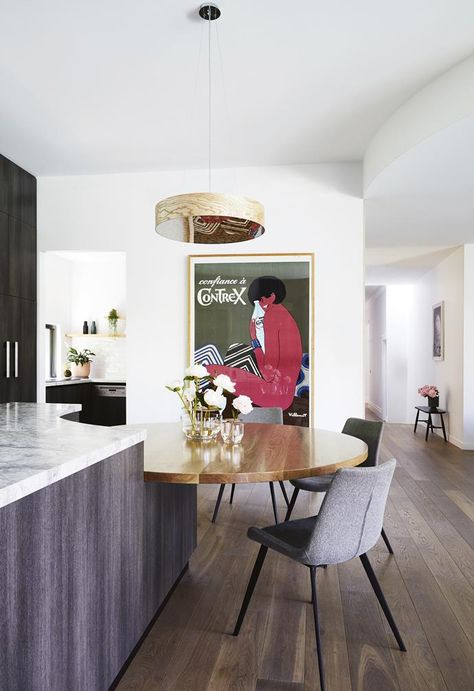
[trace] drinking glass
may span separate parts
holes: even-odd
[[[230,444],[238,444],[241,442],[244,435],[244,423],[237,419],[226,419],[221,422],[221,435],[224,442]]]

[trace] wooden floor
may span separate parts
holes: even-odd
[[[322,632],[328,691],[449,689],[453,691],[474,690],[474,452],[464,452],[434,436],[426,445],[422,429],[415,437],[409,425],[385,425],[382,459],[397,457],[398,463],[385,516],[385,528],[396,554],[390,557],[381,540],[369,555],[409,650],[406,654],[399,651],[372,592],[359,560],[318,571],[318,591],[322,612]],[[246,538],[247,526],[272,524],[272,513],[268,485],[237,486],[233,507],[228,504],[230,489],[226,489],[217,525],[210,522],[218,487],[199,488],[199,545],[190,563],[190,567],[118,686],[120,691],[154,689],[181,691],[221,690],[294,691],[319,690],[308,569],[269,551],[239,638],[230,636],[258,547]],[[294,511],[294,518],[317,512],[319,495],[301,494]]]

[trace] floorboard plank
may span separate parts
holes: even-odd
[[[409,477],[401,472],[397,476],[397,481],[436,535],[442,545],[447,551],[473,589],[474,585],[474,551],[470,544],[466,542],[455,527],[440,509],[438,505],[428,496],[419,483],[412,482]],[[471,529],[474,531],[474,524]]]
[[[392,644],[390,648],[390,652],[401,690],[410,689],[414,691],[446,691],[446,686],[418,616],[397,565],[395,558],[387,553],[373,550],[370,554],[372,564],[407,648],[407,653],[402,653]],[[392,633],[387,621],[383,618],[386,635],[394,641]],[[396,550],[403,549],[392,532],[392,545]]]
[[[405,585],[422,625],[428,642],[433,652],[446,684],[453,691],[472,691],[472,680],[474,676],[474,661],[473,650],[461,627],[428,567],[419,553],[417,546],[411,538],[396,540],[397,552],[397,563]]]
[[[474,522],[474,503],[462,492],[455,490],[445,490],[445,492],[450,499],[456,503],[459,507],[466,515],[470,520]]]
[[[397,511],[403,519],[417,548],[450,605],[452,610],[470,641],[474,644],[474,590],[442,544],[435,533],[398,483],[394,481],[392,485],[396,498]]]
[[[344,615],[346,638],[349,656],[350,671],[353,689],[364,689],[375,691],[379,689],[393,690],[400,689],[390,652],[389,647],[394,645],[393,640],[389,639],[385,631],[376,598],[359,560],[357,559],[338,566],[340,589]]]

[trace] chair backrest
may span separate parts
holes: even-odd
[[[248,415],[238,415],[239,419],[245,422],[253,423],[276,424],[283,424],[283,413],[282,408],[276,407],[269,407],[265,408],[261,407],[255,407]]]
[[[324,499],[311,537],[306,547],[306,556],[310,564],[332,564],[347,561],[368,551],[377,541],[381,533],[386,502],[396,463],[395,458],[371,468],[346,468],[338,470]]]
[[[376,466],[378,462],[378,455],[383,429],[383,421],[370,421],[363,419],[350,417],[347,420],[341,433],[359,438],[367,444],[368,448],[368,456],[366,460],[358,466],[359,468],[366,467]]]

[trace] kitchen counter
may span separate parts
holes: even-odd
[[[51,484],[143,441],[146,435],[145,431],[141,429],[127,430],[89,425],[86,427],[72,421],[60,419],[64,415],[79,411],[82,406],[73,404],[8,403],[0,405],[0,507],[5,506]]]
[[[60,418],[65,415],[77,415],[79,404],[12,403],[0,405],[0,613],[0,690],[31,689],[104,691],[112,686],[149,625],[184,572],[197,540],[197,499],[195,486],[144,482],[144,430],[98,427]]]

